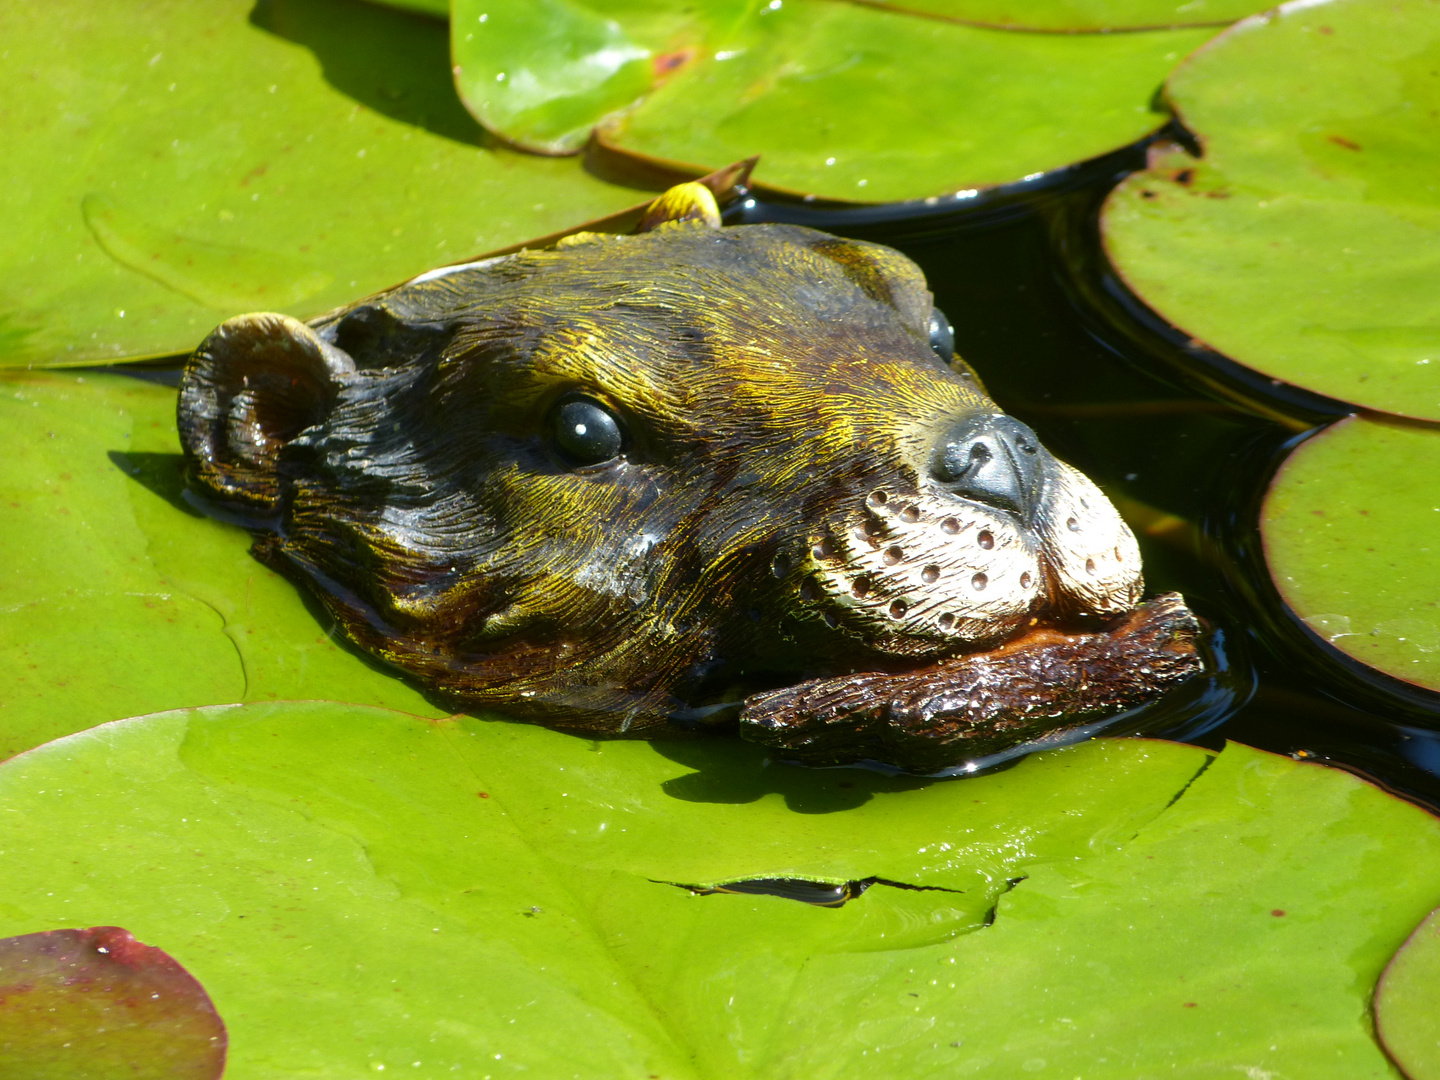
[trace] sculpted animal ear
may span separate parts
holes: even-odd
[[[651,203],[635,232],[639,233],[648,232],[667,222],[699,221],[711,228],[720,228],[721,218],[715,194],[705,184],[698,182],[687,182],[672,187]]]
[[[320,339],[308,325],[282,314],[258,313],[232,318],[213,331],[200,345],[187,364],[180,387],[177,416],[180,438],[196,479],[218,497],[265,509],[274,508],[279,498],[276,459],[280,449],[302,431],[323,419],[336,398],[341,381],[356,370],[351,356]]]

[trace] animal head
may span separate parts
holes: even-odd
[[[857,670],[893,670],[999,644],[1038,623],[1065,625],[1124,614],[1141,600],[1140,558],[1133,536],[1095,485],[1046,451],[1029,428],[1002,413],[957,358],[919,268],[895,250],[784,224],[728,227],[682,206],[637,235],[576,234],[552,246],[441,269],[308,324],[270,313],[233,318],[208,336],[188,365],[178,406],[182,439],[201,495],[248,514],[261,556],[310,584],[357,644],[451,695],[569,727],[656,734],[675,724],[702,724],[747,690]]]

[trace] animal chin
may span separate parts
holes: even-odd
[[[1133,535],[1105,496],[1077,470],[1054,461],[1030,526],[1012,513],[941,493],[906,495],[876,488],[834,517],[817,535],[811,536],[803,557],[782,568],[800,617],[821,618],[835,631],[861,639],[870,650],[885,657],[926,659],[991,648],[1016,637],[1038,623],[1077,628],[1086,622],[1123,615],[1139,605],[1143,591],[1139,550]]]
[[[1055,612],[1060,619],[1108,618],[1124,614],[1139,606],[1144,588],[1140,551],[1133,534],[1106,497],[1083,473],[1057,460],[1050,470],[1044,499],[1037,517],[1037,530],[1042,538],[1041,552]]]

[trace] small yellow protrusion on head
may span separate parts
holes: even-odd
[[[709,188],[699,182],[687,182],[670,188],[650,205],[635,231],[641,234],[668,222],[700,221],[710,228],[719,228],[721,223],[720,213],[715,196]]]

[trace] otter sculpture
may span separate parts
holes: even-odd
[[[722,227],[710,191],[691,183],[658,199],[637,234],[576,233],[548,246],[435,270],[308,324],[274,313],[228,320],[201,343],[184,372],[177,415],[194,487],[209,504],[244,515],[260,558],[310,586],[356,645],[460,703],[582,732],[650,738],[736,728],[803,761],[836,762],[868,757],[927,771],[1147,700],[1198,670],[1195,621],[1176,596],[1142,607],[1141,561],[1134,537],[1104,495],[1085,476],[1051,456],[1028,427],[1001,412],[960,359],[918,267],[895,250],[786,224]]]

